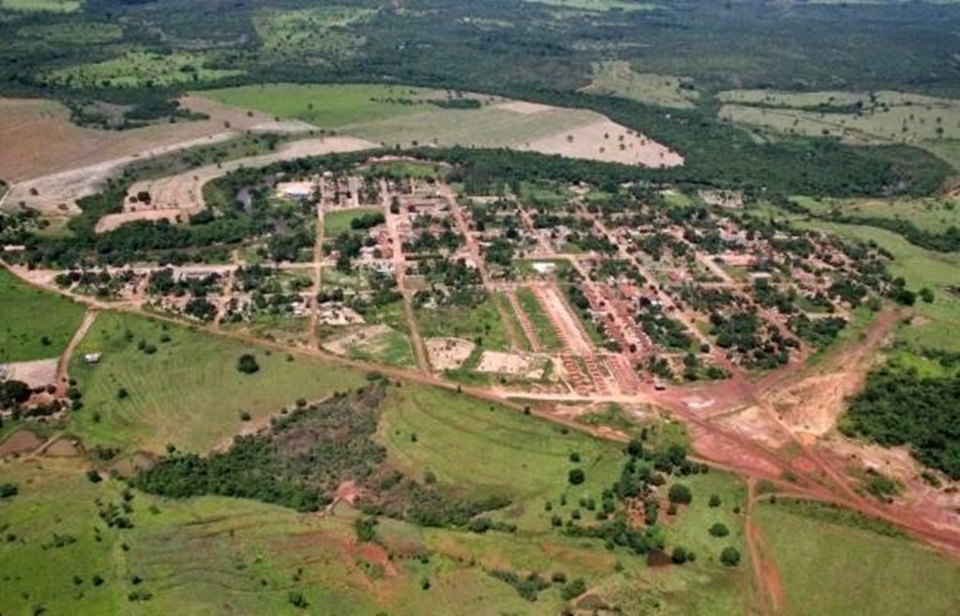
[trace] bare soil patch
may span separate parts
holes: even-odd
[[[636,165],[654,168],[663,168],[683,165],[684,160],[681,155],[643,135],[635,132],[608,119],[600,121],[568,130],[515,147],[522,150],[530,150],[548,154],[558,154],[564,157],[580,158],[631,165]]]
[[[807,378],[793,386],[777,392],[768,399],[780,417],[795,431],[821,436],[829,431],[834,427],[839,416],[845,411],[847,398],[857,392],[862,385],[863,375],[857,373],[842,372]]]
[[[544,359],[528,355],[488,351],[484,351],[477,367],[477,371],[513,375],[535,380],[542,378],[544,367]]]
[[[529,115],[542,113],[556,110],[556,107],[547,105],[522,101],[513,101],[505,103],[499,104],[496,108],[524,115]]]
[[[28,430],[19,430],[6,439],[0,446],[0,457],[16,454],[22,454],[32,452],[44,442],[32,432]]]
[[[758,442],[775,449],[782,448],[792,441],[791,435],[764,410],[756,406],[751,406],[738,413],[723,418],[718,423],[739,432],[754,442]]]
[[[42,387],[56,382],[56,377],[58,362],[57,358],[7,364],[5,365],[9,379],[25,382],[29,387],[34,388]]]
[[[429,338],[424,341],[431,366],[437,371],[442,371],[459,368],[463,363],[473,352],[476,346],[474,342],[460,338],[450,337],[442,337],[440,338]]]
[[[61,437],[45,448],[44,454],[51,457],[76,457],[82,454],[77,442],[65,437]]]

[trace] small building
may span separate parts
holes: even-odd
[[[88,353],[84,355],[84,360],[85,364],[90,365],[98,364],[100,362],[102,355],[101,353]]]

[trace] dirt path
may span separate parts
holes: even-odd
[[[395,279],[403,300],[405,316],[410,332],[410,339],[414,352],[418,369],[422,374],[431,375],[431,370],[428,354],[418,326],[416,320],[412,305],[411,294],[406,285],[406,262],[399,229],[399,216],[391,212],[389,207],[393,194],[385,180],[381,180],[380,187],[380,194],[386,220],[386,224],[393,248],[393,259]]]
[[[744,525],[745,538],[753,573],[755,596],[759,609],[759,613],[763,616],[769,616],[781,613],[784,600],[784,592],[778,570],[764,549],[761,532],[754,519],[755,504],[758,497],[756,493],[756,479],[751,477],[747,483],[748,487],[747,506]]]
[[[86,335],[94,323],[96,319],[98,312],[97,308],[88,308],[80,325],[69,342],[58,362],[56,376],[57,390],[56,395],[59,397],[65,397],[69,382],[68,369],[70,361],[77,347]]]
[[[313,277],[311,293],[309,300],[310,319],[309,330],[309,339],[311,346],[315,347],[319,345],[318,332],[319,308],[318,295],[321,291],[323,262],[324,256],[323,248],[325,229],[323,202],[321,198],[316,205],[316,237],[313,258]]]

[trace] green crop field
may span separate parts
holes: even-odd
[[[332,237],[340,233],[350,231],[352,221],[368,214],[382,213],[381,208],[360,208],[358,209],[342,210],[327,212],[324,213],[324,232],[325,236]]]
[[[305,85],[289,84],[270,84],[204,91],[196,94],[227,104],[246,109],[253,109],[284,118],[296,118],[324,127],[339,127],[350,124],[379,121],[398,115],[416,113],[425,110],[424,101],[446,99],[446,94],[441,91],[414,87],[360,84],[340,84],[336,85],[318,84]]]
[[[616,96],[654,105],[677,108],[692,108],[699,94],[687,86],[690,81],[674,76],[635,72],[629,62],[619,61],[594,63],[592,83],[581,91]]]
[[[17,279],[5,269],[0,268],[0,352],[0,363],[25,361],[57,357],[62,353],[81,322],[85,311],[82,306],[64,298],[36,289]]]
[[[100,316],[80,346],[69,370],[83,394],[84,408],[72,416],[70,428],[90,446],[99,443],[154,452],[161,452],[168,442],[190,451],[206,451],[241,430],[240,413],[246,411],[256,422],[301,398],[317,400],[337,391],[345,391],[362,382],[362,374],[310,359],[298,357],[290,362],[285,354],[272,354],[252,346],[175,326],[165,326],[145,318],[106,313]],[[242,374],[236,369],[238,358],[245,353],[255,354],[260,371],[251,375]],[[101,363],[91,366],[85,365],[82,359],[83,352],[103,353]],[[149,354],[139,348],[141,341],[156,348],[156,353]],[[126,389],[127,396],[118,393]]]
[[[766,545],[779,570],[785,594],[784,616],[837,616],[853,614],[882,614],[893,616],[920,614],[932,616],[954,614],[960,601],[960,565],[905,539],[887,537],[870,531],[807,517],[780,505],[761,504],[755,513],[764,535]]]

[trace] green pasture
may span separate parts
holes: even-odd
[[[824,616],[880,613],[890,616],[921,614],[932,616],[953,614],[960,603],[960,565],[924,547],[905,539],[884,536],[871,531],[809,517],[783,505],[762,503],[754,513],[763,533],[766,547],[777,566],[785,595],[784,616]]]
[[[328,237],[333,237],[341,233],[352,231],[351,223],[355,220],[365,215],[378,213],[382,213],[382,209],[378,208],[359,208],[355,209],[330,211],[324,213],[324,235]]]
[[[57,357],[64,351],[69,341],[81,323],[85,310],[82,306],[62,297],[32,287],[18,279],[5,269],[0,268],[0,336],[0,363],[16,362]]]
[[[947,198],[912,199],[829,199],[798,198],[797,202],[815,214],[823,216],[836,212],[842,215],[857,218],[884,218],[909,221],[919,228],[934,233],[941,233],[951,226],[960,226],[960,204],[955,200]]]
[[[120,87],[147,87],[151,84],[158,86],[169,86],[214,81],[222,78],[244,74],[242,70],[206,68],[210,58],[204,54],[182,51],[166,54],[148,51],[128,51],[122,56],[98,63],[76,66],[55,70],[49,74],[49,79],[60,84],[77,88]]]
[[[297,357],[291,360],[285,353],[273,353],[244,343],[138,317],[104,312],[80,345],[69,371],[83,394],[84,408],[72,415],[69,429],[90,446],[98,443],[160,453],[169,442],[184,450],[205,451],[227,440],[243,428],[239,413],[248,412],[254,421],[262,420],[300,398],[316,400],[338,391],[348,390],[362,382],[362,374],[317,360]],[[252,353],[261,369],[253,375],[242,374],[236,369],[238,358],[245,353]],[[100,364],[88,366],[82,361],[84,352],[102,352]],[[149,354],[138,348],[141,341],[155,347],[157,352]],[[122,398],[121,389],[126,390],[128,396]]]

